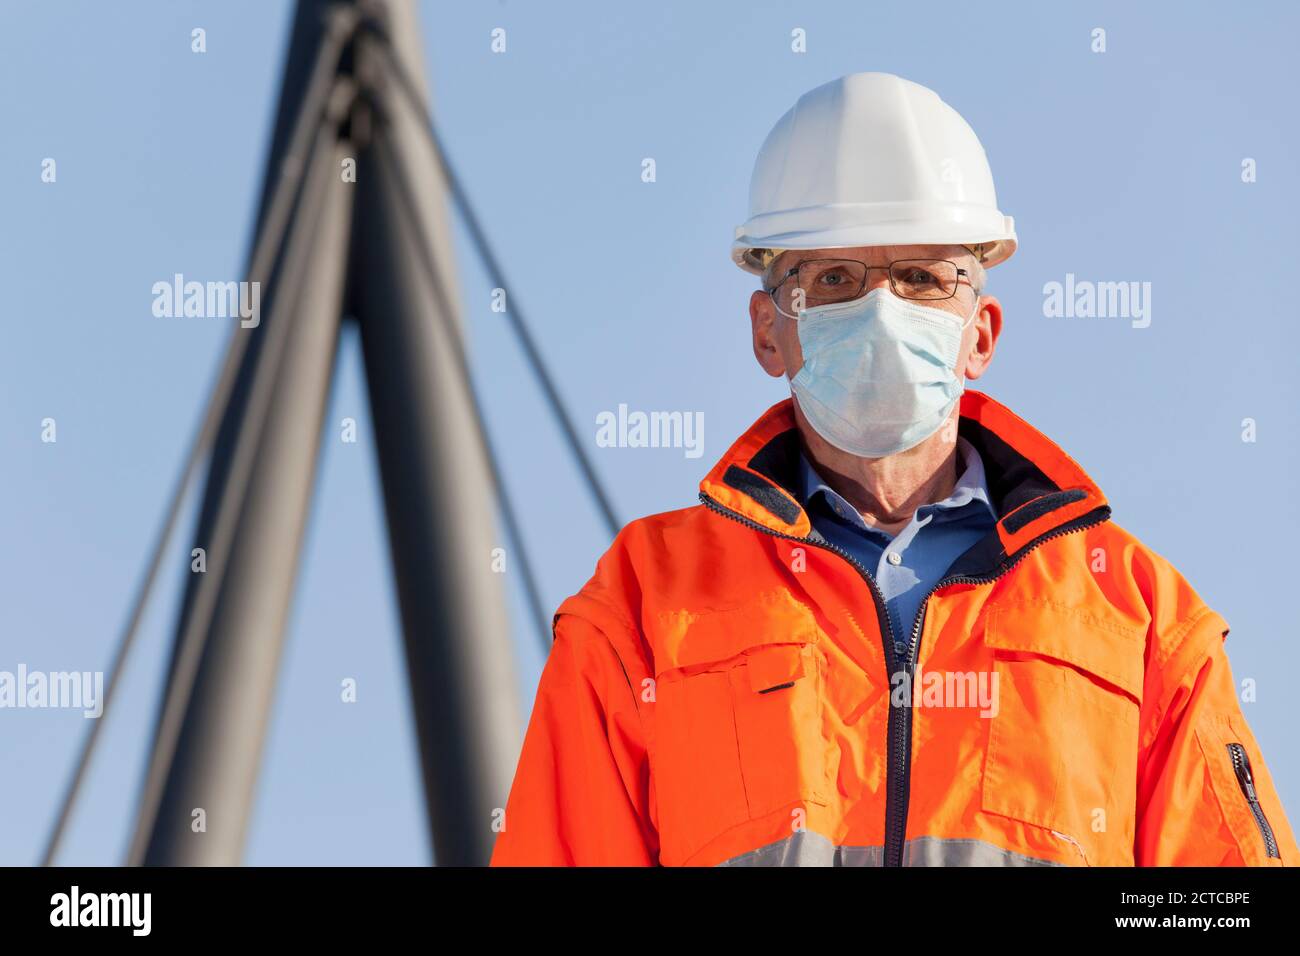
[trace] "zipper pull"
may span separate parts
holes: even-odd
[[[1234,742],[1227,745],[1232,759],[1233,766],[1244,794],[1253,802],[1257,800],[1257,795],[1253,784],[1253,780],[1248,757],[1243,746],[1239,743]]]
[[[905,667],[908,661],[908,648],[903,642],[895,641],[894,644],[894,650],[898,659],[905,662]]]
[[[1249,762],[1241,764],[1242,783],[1249,800],[1254,801],[1258,800],[1257,794],[1253,784],[1253,777],[1251,773]]]

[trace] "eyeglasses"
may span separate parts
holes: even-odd
[[[857,260],[841,259],[813,259],[803,261],[783,275],[767,292],[782,314],[791,315],[780,308],[782,304],[793,305],[796,312],[803,309],[854,300],[861,295],[870,269],[888,269],[891,291],[901,298],[924,301],[940,301],[953,298],[963,278],[976,294],[968,271],[950,260],[936,259],[898,259],[885,266],[870,266]],[[802,295],[802,302],[794,301]]]

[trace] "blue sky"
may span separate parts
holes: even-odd
[[[733,227],[744,219],[752,157],[772,124],[807,89],[850,71],[891,71],[933,88],[971,122],[990,156],[1002,210],[1016,217],[1020,251],[989,277],[1007,316],[995,363],[979,386],[1038,427],[1080,462],[1110,498],[1116,520],[1174,563],[1233,628],[1227,643],[1236,678],[1256,680],[1259,700],[1244,707],[1294,822],[1300,815],[1300,752],[1290,678],[1300,664],[1288,559],[1300,521],[1291,485],[1298,464],[1293,229],[1298,200],[1294,5],[1257,3],[1230,14],[1210,3],[1159,4],[927,4],[925,12],[848,2],[703,4],[673,0],[614,14],[606,3],[421,4],[425,54],[442,134],[623,519],[694,503],[698,479],[741,429],[787,392],[753,363],[745,307],[753,283],[727,257]],[[0,365],[0,669],[104,669],[229,330],[222,320],[154,318],[150,286],[175,274],[238,279],[250,237],[292,6],[283,0],[6,3],[0,62],[6,116],[0,148],[0,253],[7,291]],[[250,864],[427,863],[429,854],[364,386],[353,330],[346,331],[327,422],[360,421],[357,444],[326,440],[247,853]],[[490,286],[459,231],[457,253],[476,378],[550,607],[582,585],[608,541],[501,317],[490,310]],[[63,857],[66,862],[117,863],[126,844],[189,546],[179,535]],[[0,715],[0,865],[35,862],[86,723],[77,713],[45,710]],[[596,448],[595,416],[618,407],[703,412],[705,450]],[[1043,286],[1066,278],[1152,283],[1152,323],[1043,316]],[[510,595],[525,700],[541,670],[539,643],[515,586]],[[337,704],[343,676],[358,679],[358,704]],[[40,442],[40,422],[57,419],[58,443]],[[790,52],[791,29],[807,30],[807,53]],[[506,29],[507,53],[490,52],[490,30]],[[190,52],[192,28],[207,30],[207,53]],[[57,160],[57,184],[40,182],[44,158]],[[656,159],[657,182],[640,181],[643,158]],[[1257,161],[1258,181],[1241,182],[1242,159]],[[1106,53],[1091,52],[1093,28],[1106,29]],[[1245,417],[1257,420],[1258,441],[1240,440]]]

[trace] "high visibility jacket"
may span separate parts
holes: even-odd
[[[1114,522],[1100,488],[1057,445],[984,393],[964,392],[958,430],[981,454],[999,524],[965,553],[927,596],[908,632],[894,633],[871,573],[815,533],[797,495],[798,435],[789,398],[770,408],[726,453],[700,484],[700,505],[632,521],[620,532],[588,583],[556,611],[553,637],[492,861],[496,865],[1294,865],[1300,857],[1290,825],[1240,705],[1223,646],[1229,627],[1168,562]]]

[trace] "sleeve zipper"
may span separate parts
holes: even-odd
[[[1226,745],[1230,755],[1236,777],[1243,794],[1246,798],[1262,836],[1268,857],[1281,859],[1273,831],[1262,809],[1254,783],[1249,758],[1242,744],[1234,742]]]

